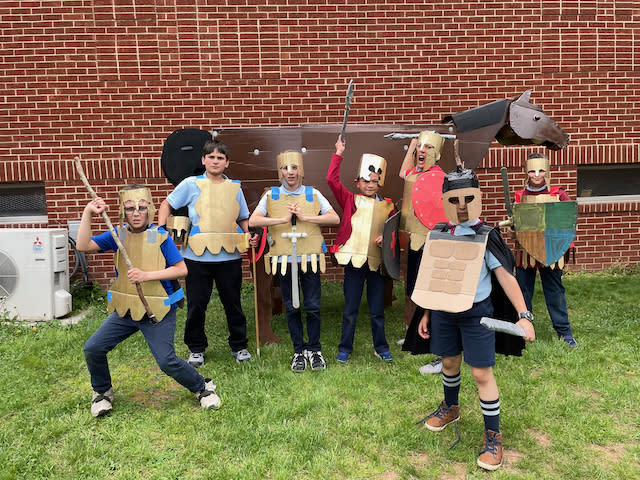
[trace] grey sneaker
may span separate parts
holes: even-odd
[[[307,361],[305,357],[304,353],[294,353],[291,366],[292,371],[296,373],[303,373],[306,369]]]
[[[326,364],[325,360],[322,355],[321,351],[311,351],[305,350],[304,353],[306,359],[310,366],[313,371],[324,370],[326,369]]]
[[[112,410],[112,405],[114,397],[112,388],[108,388],[110,389],[102,394],[100,394],[94,391],[92,399],[91,408],[91,413],[93,417],[99,417],[104,415],[108,413]]]
[[[235,358],[237,363],[240,363],[245,362],[250,360],[252,356],[251,356],[250,352],[246,349],[242,349],[238,351],[231,351],[231,355]]]
[[[438,357],[431,362],[419,368],[419,372],[424,375],[435,374],[440,374],[442,371],[442,361],[441,357]]]
[[[188,362],[191,365],[196,368],[201,367],[204,363],[204,352],[192,352],[189,357]]]
[[[203,409],[218,408],[220,407],[221,403],[219,396],[215,393],[216,385],[211,381],[213,380],[207,378],[205,381],[205,389],[199,392],[195,393],[196,398],[198,399]]]

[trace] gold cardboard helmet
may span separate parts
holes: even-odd
[[[528,183],[528,172],[533,171],[538,175],[540,170],[544,170],[546,172],[545,179],[545,183],[549,186],[550,168],[550,160],[545,156],[537,156],[532,158],[528,158],[525,162],[525,173],[527,174],[527,178],[525,180],[525,187]]]
[[[467,205],[468,221],[472,221],[478,219],[482,212],[482,197],[479,185],[479,180],[473,171],[468,169],[462,169],[457,171],[448,173],[444,178],[443,187],[443,206],[445,215],[450,222],[456,224],[460,224],[457,211],[457,204]]]
[[[148,203],[148,215],[147,220],[148,224],[152,224],[155,216],[155,208],[152,202],[151,191],[146,187],[139,187],[141,188],[127,189],[123,189],[119,191],[120,207],[119,215],[122,223],[122,221],[126,219],[126,215],[124,209],[125,202],[132,201],[135,203],[135,208],[139,211],[140,206],[139,204],[142,199]]]
[[[435,164],[440,158],[442,148],[444,144],[444,138],[437,133],[432,131],[423,131],[418,135],[417,142],[417,149],[421,149],[426,145],[431,145],[433,149],[428,150],[425,160],[424,170],[426,170]]]
[[[298,171],[300,183],[301,183],[304,176],[304,171],[303,160],[301,152],[293,150],[288,150],[281,153],[277,156],[277,160],[278,176],[281,181],[283,179],[282,168],[286,167],[288,170],[295,166]]]
[[[363,178],[364,180],[371,181],[370,174],[376,172],[379,176],[378,186],[383,186],[386,175],[387,163],[383,157],[374,154],[364,153],[361,158],[357,179]]]

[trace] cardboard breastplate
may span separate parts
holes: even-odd
[[[385,222],[393,208],[393,204],[387,200],[380,201],[361,195],[355,195],[356,210],[351,219],[352,233],[346,243],[339,248],[334,256],[340,265],[347,265],[350,261],[354,267],[359,268],[367,261],[371,271],[378,270],[382,260],[381,248],[375,242],[376,238],[382,234]]]
[[[456,313],[465,311],[471,308],[473,304],[483,263],[488,235],[484,234],[454,236],[447,232],[432,230],[425,244],[424,250],[417,277],[415,288],[411,298],[416,304],[426,309]]]
[[[237,232],[236,221],[240,211],[240,206],[236,200],[237,194],[241,184],[228,180],[216,185],[206,178],[195,180],[201,193],[195,205],[195,209],[199,216],[198,225],[192,227],[188,240],[188,244],[196,255],[202,255],[206,247],[212,255],[219,253],[222,248],[229,253],[233,253],[236,249],[241,253],[246,251],[248,247],[247,234]]]
[[[326,268],[326,262],[323,250],[323,239],[319,225],[301,221],[297,219],[296,232],[308,234],[305,238],[297,238],[296,255],[301,257],[300,268],[302,272],[306,272],[309,265],[314,273],[318,271],[325,272]],[[283,233],[288,233],[292,231],[293,225],[289,222],[285,224],[274,225],[268,227],[273,242],[265,259],[265,271],[269,274],[277,272],[277,264],[280,259],[282,275],[286,274],[288,259],[292,254],[292,244],[291,239],[281,237]],[[297,203],[304,215],[311,216],[318,215],[321,209],[320,203],[314,195],[310,202],[304,194],[296,196],[282,195],[275,199],[269,194],[267,198],[267,216],[276,218],[286,216],[288,203]]]
[[[166,269],[166,261],[159,246],[168,237],[167,233],[160,234],[156,228],[152,228],[140,233],[133,233],[120,229],[120,238],[133,266],[144,271],[154,271]],[[138,321],[142,319],[146,313],[145,309],[139,296],[135,285],[128,280],[127,274],[128,268],[123,256],[117,251],[114,255],[114,260],[118,272],[118,276],[109,289],[107,307],[109,312],[116,311],[122,318],[129,311],[133,320]],[[141,282],[143,293],[153,313],[158,321],[162,320],[171,308],[166,291],[160,281]]]
[[[412,193],[416,181],[422,172],[414,174],[408,175],[405,179],[401,211],[400,230],[410,234],[410,239],[409,248],[414,251],[419,250],[424,244],[428,235],[430,230],[418,220],[415,214],[412,199]]]

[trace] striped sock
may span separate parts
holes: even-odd
[[[459,405],[458,396],[460,388],[461,380],[460,372],[452,376],[448,376],[443,371],[442,375],[442,379],[444,391],[444,400],[448,406]]]
[[[495,399],[496,400],[487,401],[480,399],[480,403],[484,421],[485,430],[491,430],[497,433],[499,432],[499,425],[500,403],[499,398]]]

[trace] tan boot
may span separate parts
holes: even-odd
[[[484,469],[493,471],[498,469],[502,464],[503,451],[502,442],[502,437],[501,433],[496,433],[488,429],[484,434],[484,438],[483,447],[477,460],[477,465]]]
[[[459,419],[459,406],[457,405],[448,406],[444,400],[443,400],[437,410],[428,416],[424,424],[425,428],[435,432],[441,431],[449,424]]]
[[[110,389],[102,394],[100,394],[94,391],[92,399],[91,409],[91,413],[93,417],[98,417],[102,416],[106,414],[112,410],[112,405],[114,396],[113,393],[113,388],[108,388]]]

